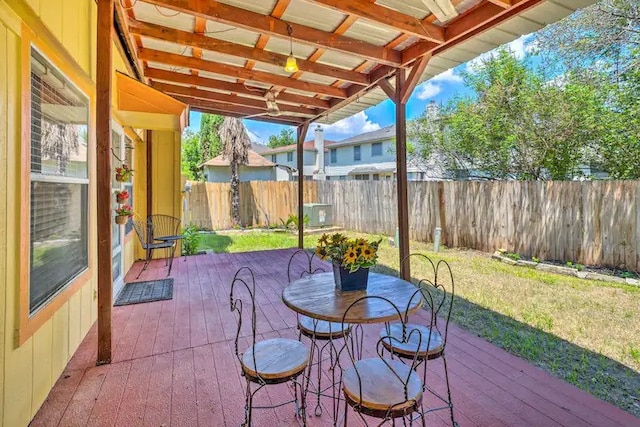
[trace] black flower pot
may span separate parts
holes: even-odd
[[[369,268],[360,268],[356,271],[352,273],[347,269],[335,262],[333,262],[333,271],[336,288],[341,291],[349,291],[366,290],[368,281]]]

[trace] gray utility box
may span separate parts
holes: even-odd
[[[329,226],[333,225],[333,214],[332,205],[327,204],[313,203],[308,203],[303,205],[303,212],[305,216],[308,216],[309,220],[307,225],[310,227],[320,227]]]

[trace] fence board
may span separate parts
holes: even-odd
[[[431,242],[435,227],[443,226],[443,244],[452,247],[467,247],[489,252],[499,248],[546,260],[568,261],[640,271],[640,181],[560,182],[411,182],[408,187],[410,239]],[[397,225],[397,187],[394,181],[313,181],[304,183],[304,201],[333,205],[334,224],[350,230],[393,236]],[[297,210],[297,182],[256,181],[240,184],[242,220],[244,226],[274,226]],[[233,227],[230,215],[230,185],[226,183],[193,183],[185,220],[203,228],[222,229]]]

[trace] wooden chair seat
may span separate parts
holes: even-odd
[[[242,367],[245,374],[253,379],[261,378],[270,382],[274,382],[285,381],[298,375],[303,372],[308,362],[309,352],[306,346],[302,343],[296,340],[279,338],[275,338],[257,342],[254,346],[247,349],[242,356]],[[255,363],[257,367],[254,364],[254,352],[255,354]]]
[[[380,336],[383,346],[388,350],[398,355],[412,358],[417,353],[419,358],[426,358],[431,359],[437,357],[442,354],[443,348],[443,340],[441,334],[434,329],[430,332],[430,328],[426,326],[415,324],[406,324],[405,329],[406,335],[403,340],[403,324],[391,324],[388,331],[386,327],[380,331]]]
[[[398,360],[375,358],[357,360],[354,365],[345,371],[343,375],[343,390],[349,404],[355,407],[361,412],[383,418],[387,416],[397,417],[413,411],[422,398],[423,385],[419,375],[408,366]],[[407,398],[405,398],[405,381],[407,385]],[[360,384],[363,385],[360,392]]]
[[[300,316],[298,322],[298,327],[305,336],[312,337],[319,339],[330,339],[341,338],[347,335],[351,330],[351,325],[347,324],[343,324],[340,322],[332,322],[320,320],[317,320],[307,316]]]

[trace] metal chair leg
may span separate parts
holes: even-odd
[[[136,277],[137,280],[143,272],[146,270],[151,260],[151,253],[152,253],[150,249],[147,249],[146,252],[146,256],[145,263],[142,269],[141,269]]]
[[[452,427],[457,425],[454,418],[453,406],[451,398],[451,394],[449,377],[448,372],[447,366],[446,357],[443,352],[442,356],[443,364],[444,365],[445,377],[447,388],[447,395],[448,403],[450,411],[450,415],[452,423]]]
[[[168,277],[171,273],[172,266],[174,258],[175,250],[175,242],[174,244],[174,248],[171,252],[171,257],[169,261],[168,273],[167,275]]]

